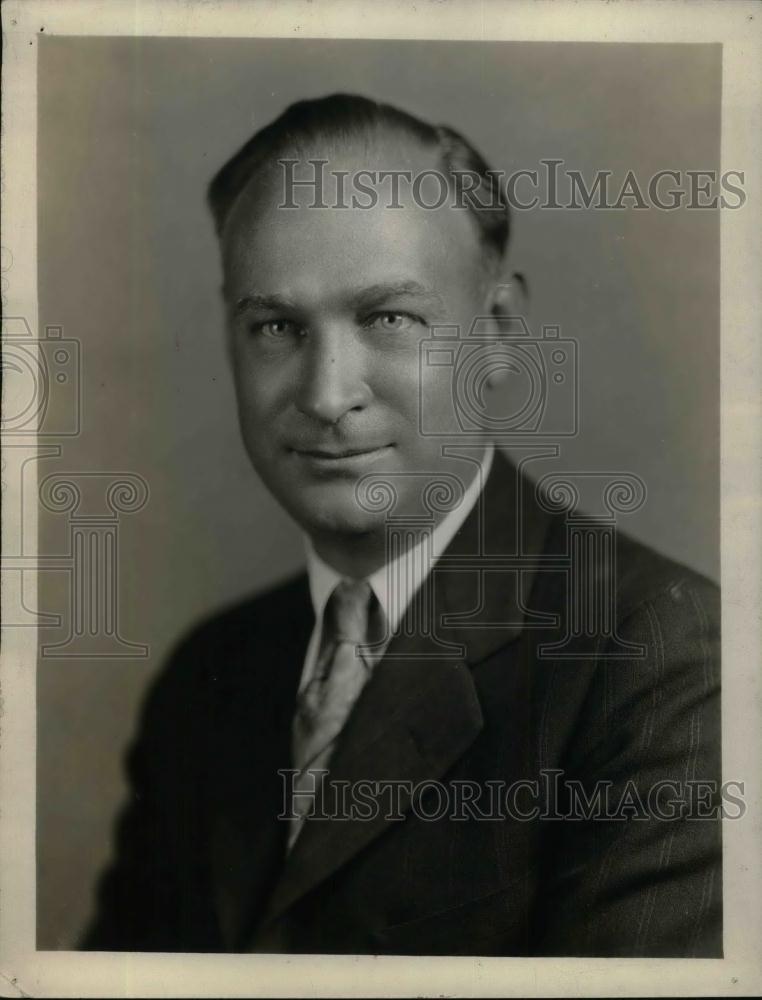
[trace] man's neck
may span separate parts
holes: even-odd
[[[342,576],[357,579],[366,579],[389,562],[387,524],[383,523],[377,530],[354,534],[319,533],[311,535],[311,542],[315,552],[320,559]],[[445,527],[440,534],[450,537],[476,502],[480,485],[484,484],[491,468],[495,448],[489,444],[482,458],[481,479],[478,472],[474,474],[464,496],[465,506],[462,513],[437,511],[433,519],[417,529],[414,525],[406,525],[406,530],[398,534],[395,540],[395,557],[401,556],[417,546],[425,533],[435,532],[435,537],[439,528],[448,517],[452,518],[451,531]]]
[[[355,579],[366,579],[382,567],[388,562],[387,543],[387,534],[384,526],[380,532],[376,531],[349,535],[312,535],[311,540],[314,550],[320,559],[342,576]],[[406,550],[414,547],[420,540],[422,532],[408,531],[404,536]]]

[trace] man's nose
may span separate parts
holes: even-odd
[[[296,407],[303,413],[323,423],[335,424],[349,411],[365,408],[370,398],[370,390],[365,379],[365,360],[361,345],[357,344],[350,331],[337,328],[327,331],[317,332],[305,346],[302,357],[303,363],[296,395]]]

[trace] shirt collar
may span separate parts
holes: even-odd
[[[425,580],[437,560],[444,552],[473,509],[491,469],[494,455],[494,444],[487,447],[480,469],[464,493],[462,502],[445,516],[432,532],[432,549],[430,557],[422,542],[371,574],[368,581],[386,617],[390,632],[394,632],[411,600]],[[315,551],[309,537],[305,535],[305,544],[310,593],[316,621],[321,622],[326,604],[335,587],[344,577],[322,560]]]

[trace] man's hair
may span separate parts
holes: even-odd
[[[382,132],[392,130],[416,139],[425,147],[438,152],[442,172],[448,176],[461,204],[471,212],[478,226],[480,239],[487,250],[502,257],[507,249],[509,233],[509,209],[497,176],[477,150],[460,134],[447,126],[430,124],[394,106],[356,95],[335,94],[318,99],[300,101],[291,105],[276,119],[255,133],[244,145],[215,175],[208,188],[207,199],[219,235],[240,194],[259,170],[300,151],[316,150],[330,142],[335,144],[380,136]],[[469,175],[468,187],[464,186],[464,175]]]

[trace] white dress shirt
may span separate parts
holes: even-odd
[[[411,601],[474,507],[490,471],[494,455],[494,445],[488,445],[480,469],[465,492],[461,503],[444,517],[432,533],[432,551],[430,557],[425,557],[422,551],[423,542],[402,554],[392,563],[382,566],[367,579],[386,617],[388,637],[394,632]],[[317,555],[309,539],[305,536],[307,567],[311,598],[315,615],[315,624],[307,649],[299,690],[303,690],[313,676],[321,644],[323,613],[329,597],[343,577]],[[374,659],[379,660],[384,650]]]

